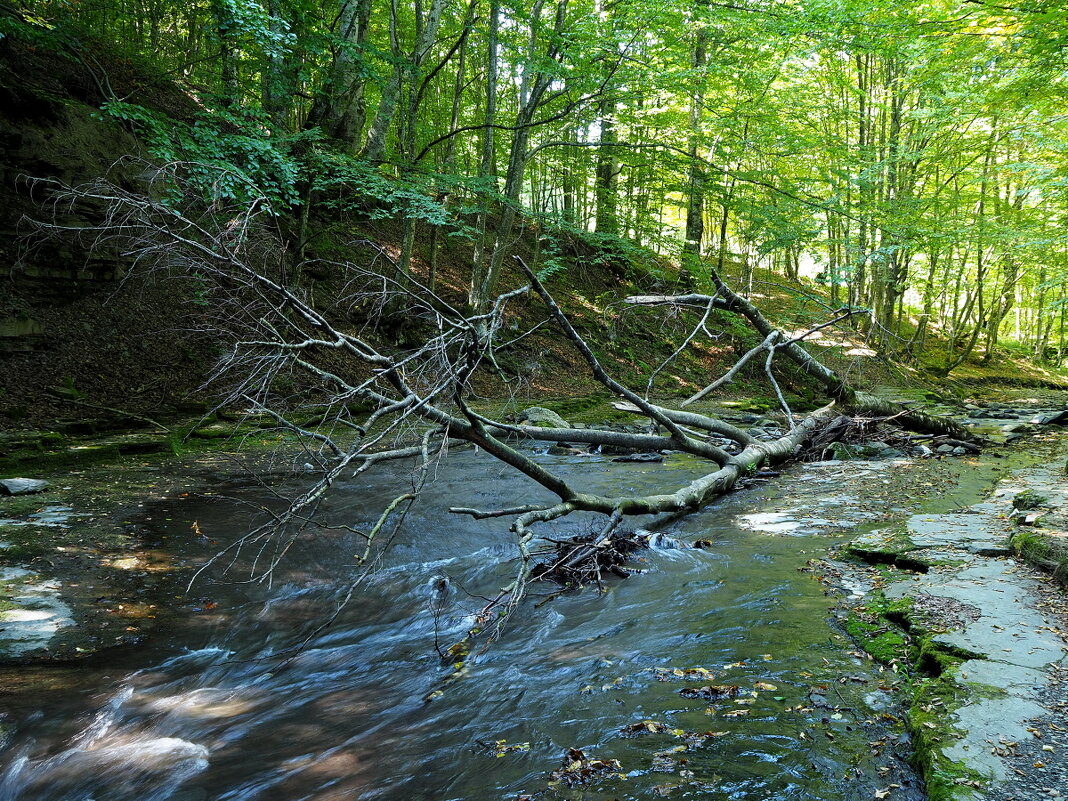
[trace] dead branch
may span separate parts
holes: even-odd
[[[579,511],[600,514],[606,521],[589,542],[572,542],[555,562],[560,571],[591,570],[595,583],[610,565],[599,561],[618,539],[622,522],[627,516],[679,514],[697,510],[734,488],[742,478],[789,459],[839,417],[834,402],[857,408],[878,408],[799,346],[803,338],[856,312],[849,311],[792,338],[770,324],[753,305],[733,292],[713,273],[717,295],[639,296],[627,300],[634,305],[691,305],[704,311],[700,323],[649,381],[705,329],[713,308],[742,314],[764,340],[686,404],[724,384],[758,354],[766,351],[764,371],[780,402],[790,431],[765,442],[716,417],[657,405],[612,377],[537,276],[517,257],[529,284],[499,295],[483,314],[465,313],[410,275],[401,276],[378,246],[369,264],[333,263],[345,277],[345,290],[330,306],[315,303],[297,286],[287,285],[278,254],[283,250],[261,203],[238,205],[161,202],[152,186],[182,187],[184,164],[152,167],[149,192],[139,192],[102,181],[78,187],[38,180],[54,216],[35,223],[40,234],[73,238],[90,253],[107,249],[162,277],[191,276],[211,284],[216,331],[231,344],[212,375],[223,391],[221,402],[264,413],[313,451],[329,453],[315,479],[280,511],[267,511],[265,521],[224,548],[212,561],[245,571],[249,581],[270,581],[278,564],[295,542],[314,534],[320,502],[343,474],[360,475],[385,462],[412,459],[411,488],[397,494],[364,527],[349,521],[342,527],[364,538],[364,551],[352,557],[358,565],[371,565],[393,539],[436,464],[453,448],[475,445],[555,495],[555,501],[485,510],[456,506],[449,511],[479,519],[510,518],[519,557],[513,580],[486,603],[469,635],[519,605],[535,565],[536,540],[566,542],[550,536],[553,524]],[[616,405],[650,420],[648,433],[516,425],[484,414],[473,406],[472,381],[477,374],[499,374],[494,353],[516,341],[497,343],[509,306],[532,288],[541,300],[552,323],[582,358],[593,376],[619,399]],[[708,461],[706,475],[650,495],[584,493],[534,457],[529,446],[538,441],[681,451]],[[782,353],[818,382],[833,400],[829,405],[796,420],[776,379],[774,357]],[[401,348],[379,334],[384,326],[397,319],[419,334],[414,344]],[[87,204],[99,212],[99,221],[77,229],[65,224],[64,210]],[[299,389],[280,392],[281,377],[299,376]],[[733,454],[707,440],[712,436],[734,442]]]

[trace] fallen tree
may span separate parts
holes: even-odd
[[[514,580],[484,607],[476,627],[518,603],[533,569],[535,544],[550,523],[577,512],[596,513],[603,518],[580,551],[596,563],[599,551],[612,548],[625,517],[684,513],[702,508],[763,467],[786,461],[845,412],[890,417],[904,427],[966,439],[968,433],[953,423],[858,392],[801,346],[810,335],[866,311],[842,308],[805,332],[788,336],[710,268],[715,295],[637,296],[627,299],[634,306],[694,306],[704,312],[697,330],[705,328],[713,309],[740,315],[763,340],[706,389],[670,409],[613,378],[534,272],[518,260],[527,283],[497,297],[485,313],[470,313],[399,268],[384,249],[365,241],[366,261],[286,265],[266,202],[198,204],[173,202],[187,165],[177,164],[161,169],[145,165],[148,191],[137,191],[104,180],[76,187],[45,180],[33,182],[54,213],[34,224],[40,233],[77,238],[88,253],[110,252],[166,276],[190,276],[212,288],[212,327],[229,343],[212,379],[225,390],[221,403],[265,416],[296,436],[319,476],[285,508],[223,550],[219,557],[254,552],[250,580],[267,581],[293,542],[325,524],[315,518],[319,503],[341,475],[362,473],[387,460],[410,459],[415,465],[413,485],[386,502],[375,523],[363,529],[334,525],[359,535],[366,544],[357,561],[370,565],[419,493],[435,460],[458,444],[473,444],[550,491],[555,501],[497,509],[451,508],[454,514],[508,519],[521,556]],[[531,292],[541,301],[550,321],[580,354],[594,378],[617,398],[618,406],[648,420],[646,432],[532,426],[487,416],[472,406],[473,376],[496,372],[496,354],[519,343],[543,323],[503,340],[510,305]],[[696,479],[651,495],[607,495],[582,492],[537,459],[524,444],[532,441],[582,443],[647,451],[675,450],[708,460],[709,472]],[[772,440],[759,439],[727,421],[683,408],[730,380],[746,362],[759,357],[782,409],[783,433]],[[777,377],[781,355],[824,390],[828,404],[808,414],[797,414],[788,406]],[[344,291],[328,305],[314,302],[301,286],[286,283],[286,276],[327,268],[345,276]],[[421,334],[414,343],[389,345],[380,334],[386,321],[399,317]],[[98,210],[99,222],[89,226],[66,226],[64,212],[74,205]]]

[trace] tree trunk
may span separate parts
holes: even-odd
[[[323,91],[317,96],[309,114],[308,127],[318,127],[329,137],[343,144],[347,150],[354,151],[365,120],[366,109],[364,96],[366,84],[362,54],[369,37],[372,0],[342,0],[339,11],[336,35],[342,43],[336,47],[332,66]]]

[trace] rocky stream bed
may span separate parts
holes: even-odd
[[[34,474],[51,482],[43,493],[0,497],[4,594],[0,644],[13,668],[0,673],[5,698],[2,799],[502,798],[921,798],[924,778],[930,797],[1021,801],[1065,792],[1064,606],[1051,578],[1014,559],[1013,552],[1056,537],[1068,509],[1064,491],[1063,398],[1047,395],[955,409],[991,443],[983,452],[936,440],[863,439],[830,445],[781,479],[761,477],[714,508],[670,526],[634,564],[645,574],[612,584],[603,597],[588,590],[563,596],[527,613],[460,672],[438,668],[434,644],[465,624],[463,596],[497,585],[501,574],[486,566],[485,555],[507,553],[499,525],[441,519],[450,492],[507,497],[515,479],[459,453],[408,528],[381,577],[357,593],[332,630],[313,633],[353,578],[336,555],[347,543],[309,543],[274,591],[211,581],[183,589],[192,570],[253,519],[249,506],[219,503],[218,495],[267,499],[258,483],[234,480],[242,468],[219,450],[184,456],[143,454]],[[598,481],[650,486],[659,472],[699,469],[683,456],[590,453],[558,445],[540,458]],[[373,482],[344,487],[328,514],[360,517],[363,500],[386,490]],[[775,415],[737,408],[731,416],[761,436],[775,436]],[[254,461],[282,483],[300,480],[261,452]],[[285,651],[311,630],[313,638],[299,654]]]

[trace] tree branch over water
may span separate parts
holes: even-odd
[[[514,578],[481,612],[474,630],[520,603],[536,565],[536,554],[559,543],[559,521],[579,512],[601,515],[605,521],[588,545],[572,546],[554,564],[572,571],[582,559],[600,559],[614,544],[626,517],[692,513],[713,501],[764,467],[787,461],[846,410],[895,417],[898,423],[922,431],[968,437],[959,426],[859,392],[802,347],[803,340],[860,312],[844,309],[801,333],[788,334],[775,326],[749,301],[734,292],[710,265],[716,295],[633,296],[627,302],[644,306],[698,305],[703,317],[672,355],[672,359],[711,325],[710,312],[738,314],[763,340],[680,408],[714,391],[761,353],[766,354],[763,370],[782,407],[784,434],[763,440],[717,417],[657,404],[613,377],[533,270],[516,259],[528,283],[497,296],[485,313],[468,313],[386,260],[330,263],[344,278],[344,291],[328,303],[316,303],[302,287],[285,283],[284,277],[304,270],[286,270],[273,224],[263,204],[177,203],[159,191],[138,192],[104,180],[76,187],[41,179],[33,184],[53,214],[33,222],[40,235],[76,238],[90,254],[110,253],[166,278],[192,280],[208,287],[214,328],[226,348],[212,376],[224,404],[267,419],[293,436],[314,459],[314,478],[282,509],[226,547],[215,559],[246,571],[246,580],[269,582],[286,554],[302,537],[315,537],[322,500],[339,480],[366,473],[385,461],[413,460],[410,487],[395,493],[365,526],[348,519],[340,526],[363,540],[364,548],[352,557],[356,565],[370,566],[393,538],[382,534],[388,526],[395,530],[431,476],[433,466],[452,449],[471,444],[548,490],[556,500],[487,509],[456,506],[449,511],[479,519],[509,518],[519,555]],[[493,357],[511,305],[524,302],[533,290],[562,339],[580,355],[593,377],[617,399],[617,407],[648,419],[646,431],[541,427],[500,419],[476,408],[475,377],[500,376]],[[601,494],[586,492],[535,457],[532,444],[569,442],[646,451],[677,451],[705,460],[709,470],[699,477],[646,494]],[[778,381],[778,356],[788,360],[827,394],[828,404],[803,416],[791,411]],[[145,167],[150,187],[182,187],[185,164]],[[402,318],[417,335],[401,347],[382,334],[390,320]],[[73,207],[94,209],[98,223],[75,226],[64,223],[64,212]]]

